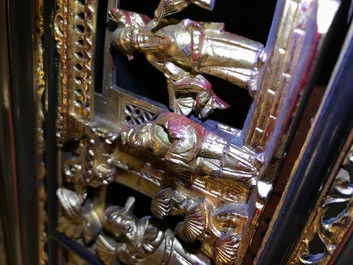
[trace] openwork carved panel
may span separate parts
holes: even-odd
[[[351,142],[353,137],[352,132],[330,178],[323,190],[321,197],[312,213],[299,242],[291,258],[291,264],[327,264],[341,244],[346,240],[347,233],[351,228],[353,223],[352,210],[352,202],[353,194],[352,185],[353,147]]]
[[[59,219],[57,230],[88,248],[105,264],[115,264],[119,261],[125,264],[241,264],[250,244],[276,177],[305,94],[309,88],[308,80],[303,77],[311,75],[328,28],[339,6],[340,1],[285,1],[277,4],[276,13],[281,19],[273,24],[266,45],[226,30],[222,22],[198,21],[182,15],[192,5],[212,12],[216,0],[162,1],[156,4],[154,13],[150,17],[130,10],[123,10],[113,1],[108,1],[107,6],[93,0],[59,1],[56,5],[55,27],[60,77],[57,128],[60,168],[60,185],[57,195],[63,211]],[[166,105],[139,94],[132,87],[118,87],[116,80],[123,79],[125,57],[133,61],[137,56],[145,57],[150,66],[165,77],[166,82],[158,85],[168,92],[168,101]],[[213,112],[221,112],[235,104],[216,94],[219,89],[214,77],[232,85],[235,91],[246,89],[252,102],[243,128],[236,128],[210,119]],[[104,15],[104,30],[100,30],[98,11]],[[133,208],[142,199],[149,209]],[[320,16],[327,6],[331,7],[329,12],[330,18]],[[103,49],[102,64],[98,64],[98,55]],[[144,86],[142,90],[153,91],[154,87]],[[98,36],[105,36],[105,42],[98,42]],[[98,84],[102,84],[102,90],[94,92]],[[99,79],[98,70],[104,76]]]

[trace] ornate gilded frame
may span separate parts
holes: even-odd
[[[23,16],[33,24],[21,35],[9,12],[24,3],[2,1],[1,11],[5,22],[1,29],[6,37],[2,44],[1,74],[5,79],[2,97],[2,128],[1,140],[10,139],[10,143],[1,148],[1,157],[11,154],[3,165],[4,187],[15,187],[15,191],[3,190],[7,203],[12,205],[12,211],[5,211],[7,218],[18,221],[4,226],[15,232],[7,247],[12,250],[11,264],[54,264],[62,260],[83,265],[82,259],[93,264],[115,264],[119,261],[139,263],[142,258],[147,265],[153,259],[160,260],[155,264],[169,264],[164,260],[167,255],[173,265],[200,258],[205,264],[247,264],[252,241],[262,217],[312,85],[332,22],[342,3],[338,0],[288,1],[278,2],[267,43],[261,51],[250,91],[252,103],[242,129],[216,122],[184,117],[185,112],[176,110],[171,94],[169,106],[176,114],[166,106],[112,84],[112,77],[120,75],[112,67],[110,46],[115,40],[109,28],[98,30],[97,22],[103,15],[108,22],[108,10],[118,6],[114,1],[101,2],[93,0],[58,1],[39,2],[26,4],[32,12]],[[346,133],[351,127],[350,106],[338,111],[336,118],[344,111],[344,119],[337,121],[329,115],[344,101],[333,100],[338,94],[342,99],[352,94],[347,83],[336,81],[350,79],[344,70],[351,55],[350,32],[340,61],[320,110],[322,116],[317,116],[297,163],[293,169],[287,186],[266,236],[254,262],[258,264],[273,264],[274,260],[296,264],[316,261],[323,265],[337,257],[338,241],[350,235],[351,217],[349,176],[341,170],[350,173],[350,156],[351,134]],[[186,170],[179,160],[173,163],[150,148],[140,148],[136,139],[142,137],[140,131],[163,126],[164,130],[173,130],[184,135],[180,139],[190,144],[188,132],[189,128],[197,131],[197,141],[206,146],[202,154],[196,154],[195,169],[188,165]],[[338,145],[341,152],[333,169],[326,167],[312,188],[323,186],[320,196],[313,197],[312,215],[303,217],[307,225],[297,222],[292,234],[286,234],[290,220],[300,204],[293,195],[293,191],[306,192],[300,186],[305,184],[320,164],[311,149],[320,145],[319,132],[326,120],[328,127],[323,135],[340,132],[326,151],[318,148],[328,165],[336,160],[330,156]],[[152,219],[132,214],[134,200],[128,197],[125,206],[108,199],[110,187],[116,184],[128,194],[150,198]],[[143,252],[142,257],[135,258],[135,251],[142,251],[133,244],[138,240],[137,234],[148,232],[159,239],[166,247]],[[346,203],[346,210],[328,225],[322,217],[328,206],[335,203]],[[311,255],[309,244],[316,232],[326,247],[321,257]],[[122,218],[134,223],[139,233],[130,235],[117,232]],[[277,233],[288,240],[288,247],[278,254],[272,253],[284,248],[274,239]],[[156,219],[165,219],[172,225],[171,229],[164,230],[154,223]],[[17,46],[30,38],[32,45],[24,50]],[[185,241],[201,243],[192,245],[197,249],[188,252]],[[21,106],[22,97],[33,98],[29,106]],[[154,142],[160,136],[157,131],[147,132]],[[32,69],[21,80],[17,78],[23,69]],[[32,221],[24,221],[30,210],[36,214]],[[28,235],[39,242],[28,248]],[[126,258],[118,251],[121,246],[127,247]],[[177,120],[179,124],[171,129],[165,125]],[[169,92],[175,81],[167,79]],[[194,72],[184,72],[185,76],[195,78]],[[21,90],[27,83],[34,89]],[[29,60],[22,66],[20,56]],[[105,33],[105,42],[96,36]],[[246,45],[253,47],[251,40],[245,40]],[[101,92],[95,92],[102,83]],[[339,85],[345,88],[339,94]],[[141,228],[141,223],[147,227],[146,231]],[[170,215],[183,217],[174,219]],[[230,37],[227,44],[234,42]],[[177,226],[175,220],[181,221]]]
[[[61,154],[63,171],[62,182],[74,184],[76,195],[66,189],[59,189],[58,195],[66,214],[59,220],[59,231],[71,236],[78,236],[72,231],[75,223],[85,224],[85,219],[76,213],[72,216],[73,206],[75,212],[83,211],[75,205],[83,203],[88,185],[99,189],[115,180],[154,198],[152,202],[152,211],[158,218],[165,218],[169,212],[174,215],[172,207],[181,208],[178,212],[185,215],[183,231],[178,234],[192,240],[199,239],[202,243],[202,252],[219,264],[238,263],[243,259],[266,201],[271,190],[295,119],[295,113],[299,112],[303,96],[309,85],[297,76],[311,76],[323,41],[330,24],[322,14],[331,6],[331,20],[340,3],[332,1],[328,3],[291,1],[278,3],[275,16],[282,18],[274,23],[267,43],[261,55],[263,64],[255,81],[257,86],[253,103],[246,120],[244,128],[240,131],[228,127],[222,132],[223,127],[218,126],[219,134],[230,133],[221,139],[236,143],[231,146],[236,157],[246,156],[239,148],[249,148],[248,156],[256,160],[259,165],[250,181],[217,179],[192,173],[180,173],[174,166],[170,172],[164,165],[153,164],[151,158],[141,156],[140,163],[132,158],[140,156],[133,149],[124,147],[124,141],[133,147],[137,145],[136,140],[118,140],[124,135],[120,131],[130,124],[136,125],[137,130],[146,130],[138,124],[148,123],[151,127],[156,116],[169,110],[130,94],[125,91],[110,87],[109,83],[103,83],[102,95],[94,95],[94,84],[100,80],[94,80],[95,32],[94,28],[97,18],[97,1],[71,2],[59,1],[55,22],[55,34],[59,56],[59,95],[57,124],[59,141],[64,144],[74,140],[76,148],[70,151],[72,155]],[[95,207],[92,215],[101,220],[105,210],[102,202]],[[109,77],[109,54],[105,56],[104,71]],[[185,130],[189,123],[186,119],[174,130]],[[195,218],[195,209],[199,214],[198,224],[195,228],[190,222]],[[157,119],[156,124],[169,119],[179,119],[169,115]],[[168,204],[162,207],[161,203],[168,198],[178,205],[172,206]],[[90,231],[85,231],[90,240],[101,236]],[[234,224],[221,222],[221,216],[234,219]],[[105,228],[104,224],[89,223],[98,230]],[[77,201],[74,205],[66,204],[67,199]],[[133,138],[137,140],[136,131],[129,131]],[[115,6],[113,2],[108,2],[109,10]],[[108,33],[106,45],[110,45]],[[186,190],[192,188],[194,195]],[[110,49],[105,45],[105,51]]]

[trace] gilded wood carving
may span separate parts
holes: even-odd
[[[36,16],[36,34],[34,34],[34,40],[36,44],[33,51],[34,53],[34,72],[36,73],[36,77],[34,80],[34,85],[37,105],[36,108],[36,117],[37,139],[36,139],[38,148],[37,153],[37,163],[38,181],[39,185],[38,190],[39,227],[38,229],[39,233],[39,259],[40,265],[43,265],[47,263],[47,252],[45,248],[47,241],[47,234],[46,230],[47,218],[45,209],[46,199],[45,179],[46,175],[46,168],[44,160],[45,146],[44,130],[45,114],[45,87],[44,55],[44,49],[42,40],[44,31],[43,2],[39,0],[36,3],[36,8],[35,12]]]
[[[122,10],[112,1],[108,1],[106,40],[104,46],[103,80],[95,80],[96,28],[98,1],[90,0],[60,1],[55,19],[55,35],[59,57],[59,71],[60,75],[57,129],[60,162],[61,187],[56,191],[63,210],[57,230],[91,248],[105,264],[116,264],[118,260],[130,264],[241,264],[246,253],[277,175],[280,163],[285,155],[285,146],[309,83],[297,77],[311,74],[327,30],[320,15],[327,2],[335,3],[329,13],[333,18],[340,1],[288,1],[278,4],[276,12],[281,13],[281,20],[274,23],[268,43],[264,45],[226,31],[222,23],[194,21],[188,18],[178,20],[172,16],[193,4],[211,11],[216,3],[210,0],[185,1],[161,0],[152,18],[135,12]],[[142,53],[151,65],[164,74],[169,97],[169,107],[130,92],[128,87],[120,88],[112,81],[114,74],[119,78],[119,68],[115,74],[111,56],[118,51],[133,60],[134,53]],[[207,76],[215,76],[248,91],[253,100],[243,130],[215,122],[205,123],[206,118],[214,111],[219,112],[233,104],[217,96]],[[137,217],[133,212],[134,199],[130,196],[123,207],[107,200],[107,191],[115,182],[151,197],[150,216]],[[170,220],[171,216],[181,216],[181,220],[171,228],[163,226],[164,220]],[[102,93],[94,93],[95,82],[103,82]],[[187,246],[194,241],[192,252]]]
[[[338,160],[329,180],[325,186],[319,200],[306,225],[305,229],[302,234],[299,242],[290,260],[291,264],[327,264],[330,260],[338,247],[344,242],[346,234],[353,224],[352,208],[353,190],[352,184],[353,168],[353,148],[351,143],[352,139],[352,132],[351,132],[341,156]],[[316,248],[312,249],[313,243],[316,244]],[[321,246],[318,249],[317,245]]]

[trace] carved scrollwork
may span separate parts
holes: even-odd
[[[324,264],[330,259],[347,230],[353,222],[352,206],[353,194],[353,186],[352,182],[353,172],[353,165],[352,161],[353,155],[353,147],[351,147],[344,159],[338,172],[332,181],[331,186],[327,193],[322,200],[314,215],[312,222],[307,226],[301,242],[297,249],[296,256],[292,259],[292,264]],[[313,253],[310,247],[311,242],[315,239],[322,246],[321,251],[317,253]]]
[[[93,127],[88,129],[87,134],[83,134],[80,139],[68,143],[68,148],[72,148],[70,158],[63,162],[64,176],[66,181],[70,183],[81,183],[95,187],[102,185],[106,185],[113,182],[117,173],[117,169],[113,162],[114,159],[112,153],[115,147],[117,135],[108,131]]]

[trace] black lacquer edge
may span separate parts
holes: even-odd
[[[70,239],[63,235],[56,233],[52,233],[50,237],[53,241],[54,240],[70,251],[71,251],[81,258],[87,262],[92,265],[103,265],[103,263],[94,255],[87,251],[85,247],[84,247],[78,243]]]
[[[351,234],[341,251],[337,258],[334,262],[335,265],[345,265],[352,264],[353,258],[353,234]]]
[[[108,0],[100,0],[98,3],[97,17],[96,36],[96,47],[94,67],[94,82],[95,92],[102,93],[103,89],[103,83],[104,77],[103,79],[104,74],[103,73],[104,69],[105,37],[106,27],[107,21],[106,23]]]
[[[0,210],[1,222],[4,235],[4,240],[6,255],[6,263],[22,265],[22,255],[20,234],[19,213],[19,208],[17,196],[17,184],[15,146],[13,119],[13,107],[11,101],[11,91],[10,74],[8,52],[8,39],[7,2],[4,0],[0,2],[0,83],[0,152]]]
[[[19,209],[19,216],[20,236],[22,256],[22,264],[29,264],[27,265],[39,264],[39,245],[38,214],[38,191],[36,149],[36,108],[35,103],[34,86],[33,41],[32,36],[33,32],[34,10],[33,2],[24,0],[7,0],[8,36],[9,58],[10,77],[12,98],[14,131],[16,150],[17,194]]]
[[[353,112],[353,105],[350,101],[353,95],[353,41],[352,36],[348,36],[347,43],[340,57],[338,62],[323,103],[318,112],[318,116],[314,124],[310,136],[307,140],[299,162],[292,174],[292,180],[283,200],[278,214],[275,218],[272,228],[271,233],[266,241],[264,249],[259,258],[258,263],[262,265],[269,264],[285,264],[285,263],[299,238],[311,211],[320,193],[321,188],[325,183],[353,124],[352,114]]]
[[[56,192],[58,186],[57,149],[56,129],[58,90],[58,74],[56,44],[53,31],[54,29],[53,20],[56,10],[56,0],[43,0],[44,32],[43,38],[44,54],[44,64],[47,101],[48,108],[45,114],[45,123],[44,127],[45,131],[44,135],[46,143],[45,161],[46,171],[46,177],[45,181],[47,197],[46,207],[46,211],[48,223],[46,228],[48,236],[48,240],[46,248],[48,255],[48,264],[60,264],[59,245],[56,240],[52,239],[51,234],[55,233],[58,217],[58,206]]]

